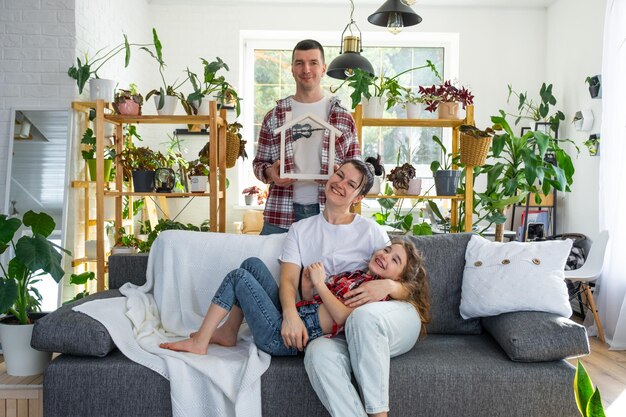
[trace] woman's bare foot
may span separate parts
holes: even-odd
[[[208,346],[198,342],[195,338],[191,338],[175,342],[165,343],[161,343],[159,346],[164,349],[183,352],[189,352],[202,355],[206,354],[208,350]]]
[[[209,343],[211,343],[223,346],[228,347],[236,346],[237,342],[237,338],[238,332],[234,332],[231,330],[227,330],[224,326],[220,326],[222,327],[217,328],[213,334],[211,338]]]

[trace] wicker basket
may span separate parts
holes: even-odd
[[[238,158],[240,154],[241,140],[237,134],[231,132],[227,132],[226,137],[226,168],[230,168],[234,167]]]
[[[488,136],[479,138],[474,137],[461,133],[460,138],[460,159],[461,163],[467,166],[481,166],[484,164],[492,142],[492,137]]]

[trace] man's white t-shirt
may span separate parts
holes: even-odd
[[[324,130],[317,130],[311,132],[311,137],[304,137],[294,140],[293,144],[295,172],[320,173],[321,169],[321,153]],[[309,113],[319,117],[320,120],[327,120],[330,109],[330,98],[324,97],[320,101],[312,103],[301,103],[292,98],[292,120]],[[318,192],[319,188],[318,183],[312,180],[299,180],[293,185],[294,195],[294,202],[300,204],[316,204],[319,200]]]
[[[287,262],[306,267],[315,262],[323,262],[327,276],[347,271],[352,271],[365,268],[374,251],[388,245],[389,237],[383,229],[372,220],[363,217],[357,214],[351,224],[334,225],[327,222],[322,213],[318,215],[301,220],[292,224],[287,234],[282,253],[279,259],[282,262]]]

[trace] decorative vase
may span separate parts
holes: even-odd
[[[208,176],[190,176],[190,192],[196,192],[203,193],[207,191]]]
[[[131,99],[126,99],[124,102],[114,103],[114,110],[121,115],[127,115],[134,116],[141,115],[141,106],[137,103]]]
[[[160,95],[155,95],[154,98],[155,106],[157,110],[158,115],[173,115],[176,110],[178,102],[179,101],[177,97],[173,96],[166,95],[164,98],[164,105],[160,110],[158,107],[160,99]]]
[[[114,98],[114,94],[116,82],[113,80],[105,79],[89,78],[90,99],[93,101],[100,99],[104,100],[108,102],[113,102]]]
[[[436,194],[439,196],[452,196],[456,195],[457,190],[461,172],[460,170],[440,170],[435,173],[434,178],[435,182]]]
[[[0,323],[0,342],[2,346],[6,369],[8,375],[17,376],[28,376],[42,374],[51,359],[51,352],[42,352],[34,349],[30,346],[34,324],[23,325],[15,324],[6,324],[13,316],[10,316],[3,319]],[[29,316],[34,319],[43,317],[46,313],[35,313]]]
[[[96,159],[87,159],[86,162],[88,166],[90,179],[92,181],[96,181],[97,173],[96,163]],[[111,177],[112,159],[104,159],[104,181],[110,181]]]
[[[362,101],[363,105],[363,118],[382,118],[385,106],[385,101],[384,97],[376,97],[374,96],[369,99],[365,98],[364,97]]]
[[[421,118],[422,109],[423,107],[422,103],[406,103],[406,107],[407,117],[409,119],[417,119]]]
[[[134,192],[154,192],[154,187],[155,171],[133,170],[132,172],[133,184],[133,188]]]
[[[438,119],[460,119],[459,112],[459,102],[440,102],[438,105]]]

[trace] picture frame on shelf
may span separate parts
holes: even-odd
[[[551,126],[550,122],[535,122],[535,131],[539,131],[547,135],[552,136],[556,139],[558,139],[558,131],[554,132],[555,131],[551,131]]]

